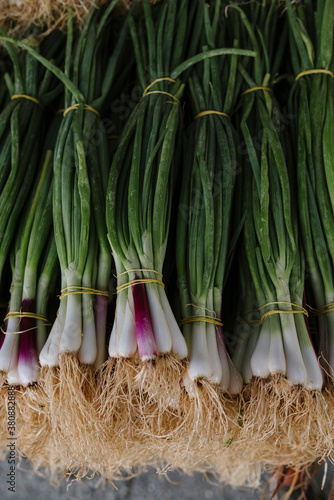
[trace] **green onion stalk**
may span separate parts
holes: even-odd
[[[334,124],[332,116],[333,104],[333,50],[334,28],[334,4],[329,1],[322,2],[312,1],[305,2],[305,6],[295,9],[287,0],[286,5],[290,31],[291,61],[295,79],[290,96],[290,110],[296,118],[291,125],[295,146],[294,151],[297,164],[297,177],[299,217],[309,283],[312,298],[307,298],[308,303],[314,302],[314,309],[318,309],[319,353],[324,369],[329,378],[333,377],[334,357],[334,333],[333,324],[334,314],[332,310],[334,298],[334,241],[332,237],[334,225],[334,186],[332,177],[332,131]],[[315,73],[306,73],[310,71],[315,70]]]
[[[55,151],[54,219],[56,244],[61,267],[62,283],[61,301],[58,316],[40,356],[42,366],[58,366],[59,356],[67,353],[75,354],[83,365],[100,366],[105,360],[105,342],[109,284],[111,273],[111,259],[105,222],[105,201],[109,159],[107,140],[101,117],[109,98],[110,91],[117,77],[118,64],[123,52],[126,30],[124,26],[118,41],[108,54],[108,19],[117,2],[113,1],[105,12],[92,10],[72,50],[72,29],[68,29],[67,55],[65,73],[56,68],[52,69],[63,82],[66,88],[63,119]],[[93,306],[92,289],[96,294],[96,302]]]
[[[5,78],[6,70],[5,64],[0,64],[0,112],[2,112],[8,102],[9,95],[8,90],[8,88],[5,82]]]
[[[279,68],[279,58],[273,58],[273,45],[266,41],[268,37],[272,37],[274,33],[275,18],[278,12],[277,2],[269,2],[267,6],[267,15],[261,29],[255,32],[246,15],[240,8],[234,7],[239,13],[254,49],[259,55],[255,58],[253,67],[246,70],[241,64],[239,68],[245,80],[245,93],[242,97],[243,105],[240,126],[245,143],[246,161],[249,165],[244,175],[249,177],[245,182],[246,216],[244,234],[247,257],[256,293],[261,325],[259,336],[253,352],[246,352],[250,359],[253,376],[265,379],[271,375],[284,375],[291,384],[299,384],[310,389],[322,388],[323,376],[308,331],[306,321],[300,321],[300,315],[303,311],[303,295],[296,294],[296,302],[293,302],[291,286],[292,271],[296,272],[298,256],[300,249],[296,210],[291,193],[294,172],[287,132],[282,129],[281,112],[272,90],[273,78]],[[303,270],[301,265],[299,279],[303,285],[304,281]],[[247,90],[260,86],[266,89],[258,89],[247,93]],[[275,310],[286,311],[281,313],[274,313]]]
[[[60,94],[61,88],[52,73],[42,67],[27,53],[18,51],[8,43],[4,43],[13,65],[13,75],[6,74],[5,79],[11,99],[0,115],[1,128],[0,132],[1,154],[0,182],[1,186],[0,197],[1,212],[0,221],[0,287],[4,293],[4,271],[9,271],[9,251],[13,255],[13,240],[18,253],[11,264],[12,272],[12,296],[9,310],[19,312],[22,308],[27,312],[32,308],[35,313],[34,297],[29,297],[30,290],[33,295],[36,288],[35,282],[38,264],[38,250],[34,261],[32,247],[27,248],[30,236],[29,229],[25,234],[22,243],[25,249],[21,253],[19,240],[26,215],[26,206],[29,202],[30,194],[36,178],[40,175],[38,168],[42,149],[43,162],[45,158],[46,150],[42,142],[44,138],[46,144],[50,144],[50,137],[45,138],[46,106],[50,105]],[[2,327],[10,333],[0,337],[1,353],[0,371],[12,374],[8,377],[14,382],[28,385],[35,380],[37,371],[35,345],[33,338],[36,332],[31,331],[22,336],[13,333],[20,329],[18,323],[24,324],[27,318],[9,318]],[[50,44],[44,42],[35,49],[39,52],[60,63],[64,57],[60,41]],[[25,268],[27,263],[31,269],[31,282]],[[13,375],[20,359],[20,374]],[[26,253],[29,262],[24,261]]]
[[[129,380],[127,391],[136,386],[144,388],[154,396],[172,399],[172,391],[179,391],[179,382],[183,368],[182,361],[186,359],[188,352],[185,341],[170,305],[164,285],[163,268],[169,232],[172,200],[177,169],[180,158],[180,129],[182,125],[182,113],[181,102],[184,86],[178,76],[185,67],[181,66],[185,53],[192,56],[196,50],[196,32],[191,44],[191,26],[196,26],[197,4],[182,0],[164,1],[154,8],[145,0],[141,16],[130,20],[130,28],[137,65],[137,72],[143,95],[127,122],[121,135],[112,163],[109,179],[107,199],[107,218],[108,236],[116,267],[118,291],[115,318],[109,342],[109,350],[111,374],[117,374],[123,380]]]
[[[45,412],[50,415],[50,424],[56,440],[59,455],[64,457],[68,466],[74,462],[85,467],[88,459],[93,467],[93,454],[100,440],[91,440],[87,454],[87,436],[92,435],[98,420],[95,405],[95,368],[104,362],[106,355],[106,321],[108,305],[108,291],[111,274],[112,258],[107,237],[105,218],[105,198],[110,163],[107,138],[102,119],[106,114],[113,95],[113,86],[118,86],[123,79],[119,65],[127,55],[125,47],[127,20],[123,23],[117,42],[111,40],[110,19],[117,1],[113,0],[105,9],[92,9],[81,32],[74,35],[71,16],[69,18],[64,72],[23,43],[14,39],[13,43],[26,50],[59,79],[65,91],[61,122],[54,153],[53,217],[55,239],[61,271],[61,285],[59,310],[48,337],[39,355],[39,361],[43,368],[40,383],[47,396]]]
[[[296,178],[296,186],[295,190],[298,195],[298,213],[302,247],[300,259],[306,273],[306,303],[311,305],[309,314],[314,316],[317,331],[315,348],[326,378],[326,384],[321,393],[313,390],[311,402],[305,398],[308,409],[303,420],[303,426],[295,425],[295,435],[300,436],[314,457],[324,453],[331,447],[332,423],[328,408],[334,407],[332,386],[334,361],[333,299],[333,266],[334,248],[332,236],[334,225],[332,167],[333,91],[333,69],[334,3],[327,1],[306,1],[303,6],[296,6],[286,1],[286,13],[289,33],[290,60],[294,79],[289,98],[289,112],[294,117],[289,128],[293,138]],[[313,366],[311,360],[307,359],[308,366]],[[298,293],[299,297],[305,292],[300,289]],[[320,381],[316,388],[321,388]],[[311,348],[307,353],[311,355]]]
[[[186,81],[189,69],[200,60],[223,54],[224,50],[212,50],[207,53],[196,54],[203,16],[198,14],[198,4],[176,0],[161,3],[158,10],[153,10],[146,0],[143,2],[144,14],[144,27],[131,21],[130,26],[137,62],[138,78],[144,91],[143,96],[126,124],[113,160],[109,181],[107,203],[107,215],[108,235],[115,261],[118,278],[118,296],[115,319],[109,345],[109,356],[113,360],[139,359],[139,367],[144,368],[135,378],[152,391],[165,396],[171,401],[171,393],[165,391],[165,382],[171,391],[179,391],[182,363],[188,356],[187,346],[169,303],[163,284],[163,267],[169,231],[172,196],[176,177],[175,173],[179,160],[178,136],[182,121],[181,100],[184,86],[178,77],[185,72],[182,78]],[[156,362],[160,365],[159,369],[153,369]],[[138,35],[145,31],[145,38]],[[154,24],[153,15],[158,15]],[[189,57],[184,62],[185,54]]]
[[[7,380],[10,385],[21,385],[25,387],[38,381],[39,366],[36,340],[38,333],[36,322],[36,318],[29,317],[29,313],[36,314],[36,298],[39,264],[52,223],[52,152],[48,150],[39,178],[39,183],[35,189],[32,199],[29,204],[30,206],[22,220],[13,252],[12,259],[12,275],[11,296],[7,315],[6,336],[0,350],[0,369],[7,373]]]
[[[25,52],[20,52],[9,43],[5,42],[5,46],[12,62],[13,75],[6,73],[5,79],[11,99],[2,111],[0,117],[0,262],[0,291],[4,294],[4,272],[12,243],[16,234],[16,229],[19,222],[34,179],[36,169],[39,162],[45,127],[46,106],[51,105],[60,92],[61,88],[51,72],[39,65],[34,58]],[[60,43],[56,42],[50,46],[46,42],[35,48],[36,52],[61,63],[63,56],[63,51]]]
[[[274,94],[275,75],[280,72],[282,52],[278,54],[271,40],[275,35],[275,23],[277,19],[277,2],[268,2],[265,6],[266,15],[257,22],[250,4],[252,26],[245,12],[234,5],[233,8],[239,15],[245,30],[244,43],[249,39],[254,50],[259,54],[249,66],[238,66],[245,81],[243,92],[240,126],[244,141],[243,177],[245,222],[243,232],[245,250],[256,297],[256,304],[252,308],[254,316],[246,310],[244,320],[250,324],[258,320],[259,330],[254,329],[254,343],[250,338],[243,353],[243,364],[251,368],[246,380],[252,379],[245,394],[245,401],[242,432],[254,461],[262,460],[272,465],[279,465],[290,462],[298,464],[305,459],[300,449],[300,435],[306,452],[310,453],[310,436],[314,429],[310,424],[321,407],[321,390],[323,383],[323,374],[309,334],[304,305],[304,264],[298,220],[297,199],[292,195],[296,189],[296,173],[287,126],[282,120],[283,112],[280,108]],[[280,443],[280,449],[274,457],[270,448],[273,440]],[[284,39],[284,31],[288,26],[283,24],[279,31]],[[240,343],[234,357],[238,356],[242,347]]]
[[[20,453],[34,463],[36,467],[43,467],[52,474],[57,473],[62,474],[66,467],[57,450],[51,423],[51,416],[49,400],[42,385],[43,375],[39,374],[38,382],[21,389],[17,394],[17,441]],[[60,276],[59,264],[53,229],[51,228],[44,248],[43,255],[40,260],[36,292],[36,311],[39,316],[44,317],[35,319],[36,350],[38,354],[45,342],[49,332],[50,323],[46,323],[45,319],[55,317],[54,296],[57,289]],[[49,216],[52,221],[52,205]],[[38,222],[38,228],[40,231],[40,222],[36,214]]]
[[[233,197],[238,161],[236,134],[230,118],[236,100],[238,55],[255,55],[250,51],[243,51],[235,48],[234,55],[206,60],[191,71],[189,83],[193,116],[197,118],[190,127],[185,150],[184,173],[178,221],[177,240],[177,266],[183,318],[184,323],[183,330],[190,349],[190,360],[187,375],[184,379],[187,388],[187,377],[193,381],[207,380],[224,392],[236,394],[242,390],[242,378],[234,367],[225,346],[221,319],[224,312],[222,301],[223,288],[227,277],[228,260],[231,256],[232,228],[231,221]],[[208,50],[226,46],[225,34],[219,22],[221,2],[217,2],[211,12],[202,2],[205,35],[202,46]],[[208,320],[200,321],[203,316]]]
[[[236,439],[239,399],[230,397],[240,393],[243,387],[242,377],[234,367],[226,348],[223,331],[224,318],[228,313],[223,302],[223,292],[235,246],[233,235],[232,212],[235,184],[239,160],[237,149],[237,134],[231,121],[240,83],[240,77],[237,71],[239,56],[255,56],[255,52],[238,49],[236,42],[231,52],[227,49],[220,57],[205,60],[192,69],[189,76],[190,99],[193,122],[188,129],[184,144],[183,176],[177,221],[176,258],[178,281],[180,292],[183,330],[189,349],[189,364],[182,381],[190,400],[186,407],[184,420],[188,423],[183,432],[195,447],[199,441],[202,447],[198,452],[203,455],[219,457],[224,462],[228,446],[223,445],[232,437],[226,431],[231,431]],[[226,24],[220,21],[221,2],[217,1],[211,9],[204,2],[200,2],[204,21],[201,44],[204,52],[227,46]],[[218,442],[215,438],[216,434],[223,437]]]
[[[5,337],[0,350],[0,362],[1,372],[7,383],[3,388],[5,402],[8,388],[15,386],[17,393],[15,409],[18,421],[20,412],[24,411],[25,402],[23,397],[38,380],[40,368],[38,360],[37,339],[39,335],[38,327],[36,323],[36,314],[47,323],[47,311],[36,304],[37,285],[40,269],[41,256],[46,244],[52,223],[52,182],[53,178],[52,165],[52,151],[47,151],[44,162],[36,172],[37,176],[29,198],[26,204],[26,209],[16,233],[15,243],[11,251],[11,263],[12,279],[8,311],[5,320]]]
[[[252,381],[253,376],[250,359],[246,352],[253,352],[258,339],[260,328],[260,311],[256,311],[257,303],[255,289],[248,264],[247,257],[245,252],[244,243],[242,243],[242,247],[238,259],[239,274],[238,275],[241,289],[240,298],[238,305],[234,331],[234,345],[232,359],[235,367],[241,374],[245,383],[247,384]]]

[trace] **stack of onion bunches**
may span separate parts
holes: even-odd
[[[334,438],[332,429],[334,349],[333,335],[334,283],[333,83],[334,5],[331,0],[266,0],[259,2],[170,0],[131,2],[125,14],[118,0],[113,0],[83,13],[76,5],[62,13],[60,23],[67,22],[65,33],[57,31],[57,23],[31,9],[32,23],[19,18],[16,4],[0,29],[1,50],[0,77],[0,301],[1,447],[6,448],[9,390],[16,392],[16,429],[19,452],[53,475],[73,474],[79,481],[91,471],[112,481],[150,466],[178,468],[186,473],[210,472],[233,485],[256,483],[263,467],[292,467],[299,471],[330,452]],[[6,33],[5,27],[19,35],[16,39]]]

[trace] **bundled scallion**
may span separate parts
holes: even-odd
[[[110,40],[110,18],[117,1],[115,0],[105,9],[92,9],[81,32],[74,36],[70,16],[68,29],[64,72],[24,43],[16,40],[6,39],[29,52],[36,60],[55,74],[65,88],[65,96],[63,114],[54,153],[53,215],[55,239],[61,272],[60,308],[47,340],[40,352],[39,359],[43,368],[40,383],[47,396],[44,412],[49,415],[50,424],[54,433],[58,450],[68,465],[74,462],[85,469],[89,460],[92,465],[95,451],[100,442],[92,438],[88,454],[85,432],[90,435],[96,424],[98,411],[95,407],[95,367],[103,363],[106,355],[105,341],[109,283],[111,275],[111,254],[108,242],[105,218],[105,201],[108,172],[110,162],[107,139],[102,120],[113,93],[115,82],[119,85],[123,80],[118,74],[120,62],[124,56],[124,45],[127,27],[125,22],[116,43]]]
[[[245,80],[240,127],[244,138],[245,158],[243,169],[245,223],[243,231],[245,250],[256,297],[256,305],[245,311],[244,322],[258,322],[259,329],[250,328],[250,338],[242,339],[248,344],[245,349],[240,342],[234,355],[247,382],[252,377],[248,388],[243,420],[243,431],[248,440],[249,456],[256,460],[265,460],[272,465],[281,465],[292,460],[297,464],[309,461],[308,453],[312,450],[311,440],[319,431],[312,423],[323,407],[323,402],[320,390],[323,384],[323,374],[309,334],[304,298],[305,267],[298,223],[298,214],[296,200],[293,193],[296,188],[295,170],[287,128],[273,90],[276,74],[280,68],[281,53],[275,52],[273,39],[278,20],[278,2],[272,1],[259,8],[251,3],[249,19],[243,10],[235,6],[253,46],[258,54],[252,66],[239,68]],[[272,456],[271,448],[278,438],[283,446],[279,454]]]
[[[182,361],[186,359],[188,352],[186,344],[167,297],[163,277],[163,268],[170,223],[171,207],[175,181],[175,173],[180,157],[180,128],[182,121],[181,99],[184,87],[172,72],[181,62],[188,39],[189,26],[197,7],[184,0],[175,0],[164,2],[154,10],[147,0],[143,1],[143,15],[136,27],[132,19],[130,25],[137,62],[138,77],[144,93],[125,126],[112,162],[107,195],[107,216],[108,236],[116,266],[118,291],[114,324],[109,343],[109,375],[114,382],[105,384],[111,391],[109,402],[117,405],[116,393],[128,394],[140,387],[157,399],[162,398],[171,402],[174,394],[179,392],[179,382],[183,368]],[[128,413],[134,409],[130,395]],[[158,16],[154,23],[154,16]]]
[[[46,339],[46,330],[50,324],[48,318],[50,313],[48,299],[52,291],[52,281],[57,275],[57,257],[54,246],[52,222],[52,186],[53,180],[52,151],[46,148],[54,146],[55,133],[58,127],[56,122],[51,128],[45,140],[44,158],[37,170],[37,175],[19,225],[15,239],[15,244],[11,252],[12,281],[10,291],[10,298],[7,315],[4,319],[4,340],[0,348],[0,364],[1,370],[7,383],[3,386],[2,394],[6,402],[8,387],[15,386],[17,394],[16,401],[16,414],[24,416],[20,426],[23,432],[23,449],[33,435],[34,449],[36,449],[36,435],[43,440],[43,436],[49,437],[49,426],[43,433],[40,416],[44,414],[43,393],[36,384],[39,379],[40,366],[38,360],[39,352]],[[31,421],[37,423],[38,432],[31,432]],[[36,396],[39,400],[34,409],[30,403]],[[50,261],[50,248],[53,242],[52,257]],[[45,251],[47,257],[42,258]],[[8,424],[3,424],[6,429]]]
[[[59,94],[61,89],[57,81],[50,71],[40,66],[35,59],[25,52],[19,52],[9,43],[4,43],[14,67],[13,80],[8,72],[4,78],[9,89],[10,99],[0,116],[0,259],[0,291],[4,293],[3,279],[4,269],[12,243],[15,237],[16,229],[32,185],[36,169],[40,159],[40,153],[45,126],[44,108],[52,103]],[[51,60],[55,58],[56,64],[61,64],[64,54],[62,46],[63,37],[60,35],[53,43],[45,42],[35,50]],[[33,38],[27,41],[33,42]]]
[[[211,442],[212,432],[221,435],[222,441],[226,439],[226,431],[232,427],[235,432],[238,427],[238,401],[230,397],[241,392],[243,384],[242,378],[233,365],[226,348],[223,333],[224,306],[222,298],[230,261],[234,251],[232,220],[233,195],[238,163],[237,135],[231,121],[240,83],[240,78],[237,71],[238,56],[255,56],[254,52],[235,48],[220,57],[205,60],[192,69],[189,80],[192,113],[194,121],[189,128],[184,147],[183,178],[179,208],[176,244],[178,281],[180,289],[183,331],[189,347],[189,366],[183,382],[192,402],[188,416],[193,422],[187,426],[191,436],[197,430],[196,439],[207,439],[207,454],[213,453],[214,448],[220,456],[222,444]],[[204,50],[226,47],[226,25],[220,21],[221,2],[216,2],[215,6],[209,8],[205,3],[201,2],[204,21],[202,43]]]
[[[326,370],[333,376],[334,358],[334,338],[332,305],[334,300],[333,264],[334,254],[334,241],[332,237],[334,225],[333,197],[334,191],[332,180],[333,161],[332,156],[332,134],[334,122],[332,117],[334,84],[331,70],[333,66],[334,6],[330,1],[321,2],[315,1],[308,3],[306,12],[299,8],[295,11],[288,0],[286,4],[290,28],[291,58],[295,79],[290,98],[291,112],[296,117],[293,121],[291,129],[294,135],[297,166],[299,213],[305,256],[313,295],[318,313],[318,322],[320,341],[320,354]],[[308,16],[308,9],[312,9],[312,15]]]
[[[325,453],[332,445],[332,420],[328,408],[332,408],[334,404],[333,396],[334,338],[333,320],[334,282],[334,211],[333,156],[334,96],[333,51],[334,29],[334,3],[328,0],[324,1],[313,0],[306,2],[304,6],[294,6],[290,1],[286,0],[286,12],[290,33],[290,44],[291,64],[294,80],[289,99],[289,110],[293,118],[289,127],[293,137],[296,176],[297,180],[296,189],[298,196],[298,213],[306,273],[306,302],[311,305],[310,312],[314,317],[318,335],[315,339],[320,362],[326,375],[326,383],[322,393],[324,399],[318,412],[310,417],[312,424],[309,441],[309,448],[312,452],[312,458]],[[301,434],[302,430],[297,428],[295,432]]]

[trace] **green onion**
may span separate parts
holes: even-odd
[[[58,366],[59,355],[76,352],[81,363],[88,365],[99,365],[105,360],[105,341],[107,306],[107,298],[105,293],[108,289],[111,270],[111,256],[108,244],[104,213],[105,187],[107,182],[108,162],[107,139],[99,116],[108,102],[110,91],[116,79],[119,61],[122,55],[126,30],[125,23],[119,39],[112,52],[108,57],[106,71],[102,74],[103,39],[106,43],[108,39],[108,29],[106,23],[116,3],[114,0],[105,11],[92,10],[76,43],[75,51],[72,51],[72,30],[68,29],[67,56],[64,73],[42,60],[61,80],[66,87],[65,104],[65,113],[58,136],[55,152],[54,171],[55,178],[53,203],[56,245],[61,267],[63,296],[60,305],[59,313],[47,341],[40,354],[40,361],[43,366]],[[92,307],[92,296],[88,289],[96,289],[98,294],[96,314]],[[66,111],[79,100],[77,108]],[[92,109],[85,109],[85,105],[89,105]],[[74,293],[80,291],[83,287],[83,293]],[[95,139],[98,132],[99,141]]]
[[[7,42],[5,45],[13,63],[14,73],[14,83],[8,75],[7,81],[12,98],[0,115],[0,209],[1,213],[0,220],[0,289],[4,290],[2,281],[4,268],[12,242],[15,236],[16,228],[31,188],[38,163],[45,125],[43,108],[53,102],[61,90],[50,72],[44,69],[28,54],[24,52],[20,53]],[[58,42],[50,47],[46,43],[35,49],[42,54],[50,59],[55,58],[61,61],[63,55]],[[14,96],[25,95],[29,98]],[[37,101],[31,101],[29,97]]]
[[[334,313],[329,311],[334,300],[334,284],[333,280],[334,260],[334,241],[332,236],[334,227],[333,140],[333,91],[334,87],[333,76],[324,73],[300,75],[301,72],[317,69],[324,70],[333,70],[334,6],[330,1],[309,3],[313,13],[306,21],[300,9],[294,10],[291,3],[287,0],[286,4],[291,34],[290,40],[292,52],[292,65],[295,77],[299,76],[291,89],[290,102],[290,109],[296,117],[291,128],[294,135],[294,151],[297,162],[297,178],[299,215],[303,245],[312,293],[319,312],[318,322],[319,334],[319,352],[326,372],[332,373],[334,365],[334,334],[333,323]]]
[[[177,243],[177,264],[183,319],[205,316],[209,321],[192,321],[184,324],[184,331],[190,350],[190,362],[187,374],[191,380],[206,379],[232,394],[240,392],[242,385],[242,379],[233,366],[225,347],[222,325],[209,322],[222,317],[222,294],[227,275],[227,266],[230,255],[232,204],[237,165],[236,133],[229,118],[236,100],[237,55],[246,55],[242,50],[234,49],[234,54],[205,60],[201,65],[196,66],[190,74],[190,89],[193,116],[214,109],[217,113],[198,117],[189,129],[184,156],[184,174],[178,218]],[[211,13],[203,1],[201,5],[204,18],[204,34],[202,44],[208,49],[214,50],[216,46],[224,47],[226,43],[224,33],[218,20],[221,2],[217,2]]]
[[[175,179],[175,172],[179,159],[178,139],[182,116],[180,102],[184,90],[180,80],[170,82],[172,69],[180,63],[186,40],[187,20],[194,8],[184,1],[163,2],[158,12],[158,22],[153,24],[153,10],[146,0],[143,2],[145,27],[146,35],[140,44],[135,23],[130,19],[130,26],[137,62],[138,76],[143,89],[154,83],[137,105],[125,126],[112,162],[107,195],[107,216],[108,236],[115,260],[119,286],[140,278],[161,282],[170,222],[171,203]],[[168,355],[172,352],[180,361],[187,356],[187,348],[168,301],[163,285],[152,281],[127,287],[119,292],[117,303],[115,320],[109,344],[109,357],[132,357],[138,351],[142,361],[154,360],[158,355]],[[148,74],[145,74],[145,64],[148,64]]]
[[[44,164],[42,164],[25,215],[21,221],[12,255],[13,266],[12,275],[11,296],[9,306],[9,315],[12,314],[7,321],[6,336],[0,350],[0,369],[7,373],[8,384],[26,386],[37,382],[39,369],[36,341],[36,322],[34,318],[24,316],[24,313],[36,313],[36,297],[39,263],[52,223],[52,150],[46,152]],[[50,137],[46,143],[52,144]],[[22,312],[24,317],[19,317]]]
[[[292,168],[290,150],[280,123],[280,109],[272,91],[264,90],[256,90],[243,96],[243,111],[241,121],[241,127],[247,151],[247,159],[249,163],[245,163],[245,187],[244,192],[247,212],[244,230],[246,253],[254,285],[261,318],[260,332],[250,360],[253,376],[263,378],[277,374],[285,374],[290,383],[303,385],[309,388],[322,388],[322,373],[309,336],[306,324],[301,315],[303,300],[304,272],[299,253],[298,228],[296,222],[295,209],[290,189]],[[246,81],[248,87],[262,86],[267,87],[272,85],[270,60],[273,60],[273,47],[264,36],[273,36],[273,32],[270,28],[271,16],[267,16],[261,32],[259,27],[255,33],[243,11],[235,7],[239,13],[254,48],[259,54],[255,59],[251,77],[241,65],[240,70]],[[288,311],[275,314],[271,314],[271,310]]]

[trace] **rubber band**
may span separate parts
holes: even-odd
[[[163,274],[154,270],[150,269],[132,269],[123,272],[117,275],[116,278],[118,278],[123,275],[127,274],[131,272],[149,272],[157,274],[163,278]]]
[[[309,316],[308,312],[304,307],[297,304],[285,301],[275,301],[264,304],[263,306],[262,306],[256,309],[248,311],[245,312],[245,314],[252,312],[260,311],[262,309],[271,305],[280,304],[286,304],[300,309],[296,310],[287,310],[275,309],[268,311],[264,313],[260,320],[243,321],[245,322],[243,323],[257,323],[262,324],[265,319],[269,316],[275,314],[303,314],[307,317]]]
[[[141,278],[137,279],[136,279],[124,284],[120,285],[116,287],[116,292],[119,293],[119,292],[131,287],[131,286],[139,284],[152,283],[156,283],[163,286],[165,289],[165,286],[163,282],[155,279],[145,278],[139,279]]]
[[[148,94],[148,90],[156,83],[160,82],[161,81],[169,81],[174,83],[177,82],[173,79],[168,77],[163,77],[155,80],[150,84],[145,89],[142,97],[144,97]]]
[[[48,322],[48,318],[45,316],[33,313],[34,312],[8,312],[6,316],[3,321],[5,322],[6,321],[11,318],[21,318],[19,319],[25,318],[38,319],[47,323]]]
[[[331,302],[327,304],[318,308],[319,309],[313,309],[315,312],[315,316],[318,316],[329,313],[334,311],[334,302]],[[326,310],[323,310],[324,309]]]
[[[211,317],[203,315],[196,315],[185,319],[181,320],[180,325],[182,326],[185,324],[196,322],[204,322],[216,325],[217,326],[223,327],[223,325],[222,321],[218,318]]]
[[[298,311],[292,310],[272,310],[265,313],[262,317],[260,321],[261,325],[263,322],[266,318],[267,317],[273,314],[303,314],[307,317],[308,317],[308,313],[301,305],[300,307],[304,310],[296,310]]]
[[[296,81],[303,76],[304,76],[312,74],[327,74],[334,78],[334,73],[329,70],[323,69],[313,69],[311,70],[303,71],[296,76],[295,81]]]
[[[149,92],[148,92],[144,95],[143,93],[143,97],[145,97],[151,94],[164,94],[174,99],[179,105],[180,103],[180,102],[178,98],[167,92],[163,91],[151,91]]]
[[[248,89],[241,94],[241,96],[245,95],[254,91],[261,90],[270,92],[274,92],[273,91],[271,88],[262,86],[257,86]]]
[[[39,328],[42,326],[50,326],[53,324],[49,323],[47,323],[43,325],[37,325],[28,329],[22,331],[18,331],[12,332],[4,331],[2,327],[0,328],[1,332],[5,335],[11,335],[22,334]]]
[[[11,96],[11,100],[20,99],[18,98],[23,98],[31,101],[35,103],[42,109],[43,109],[43,107],[39,100],[31,96],[24,94],[15,94]]]
[[[63,110],[63,117],[65,117],[68,112],[72,110],[78,109],[78,107],[83,103],[77,103]],[[101,118],[100,114],[97,110],[93,108],[89,105],[88,104],[84,104],[84,110],[88,110],[94,113],[100,118]]]
[[[316,313],[317,312],[320,310],[316,308],[314,308],[308,304],[304,304],[307,306],[305,307]],[[322,307],[324,307],[323,305]]]
[[[201,112],[196,115],[194,119],[195,120],[196,120],[201,117],[208,115],[210,115],[214,114],[224,116],[230,120],[230,116],[227,114],[226,113],[214,110],[208,110]]]
[[[109,297],[109,293],[106,291],[99,290],[88,287],[76,286],[68,286],[61,290],[61,295],[59,296],[59,300],[69,295],[80,294],[100,295],[104,296]],[[75,290],[65,291],[69,289],[73,289]]]
[[[37,325],[35,326],[22,331],[8,332],[10,331],[4,331],[2,325],[0,328],[1,332],[6,335],[9,334],[20,334],[33,330],[40,328],[42,326],[51,326],[51,323],[48,322],[48,318],[46,316],[37,314],[32,312],[17,312],[13,311],[15,312],[9,312],[6,316],[3,321],[4,322],[11,318],[29,318],[43,321],[46,323],[43,325]]]

